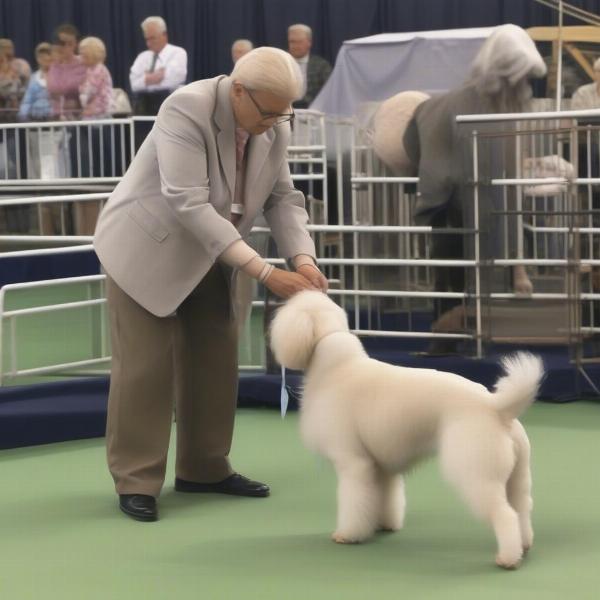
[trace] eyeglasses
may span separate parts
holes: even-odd
[[[58,38],[55,43],[60,46],[74,45],[75,44],[75,40],[70,40],[72,39],[67,40]]]
[[[274,120],[273,125],[277,125],[283,123],[294,120],[295,116],[293,109],[291,113],[275,113],[267,112],[263,110],[255,99],[250,91],[246,88],[244,88],[253,103],[260,114],[262,122]]]

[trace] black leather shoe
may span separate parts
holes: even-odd
[[[187,481],[179,478],[175,478],[175,490],[179,492],[190,493],[218,493],[242,496],[257,497],[266,497],[270,495],[270,490],[269,486],[263,483],[251,480],[241,475],[236,473],[219,482],[213,483],[203,483]]]
[[[119,497],[119,508],[127,515],[136,520],[149,522],[158,520],[158,512],[155,498],[149,495],[135,494],[121,494]]]

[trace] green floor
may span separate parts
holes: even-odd
[[[371,543],[353,547],[339,546],[328,540],[335,516],[335,483],[330,467],[303,449],[298,438],[296,413],[282,421],[274,410],[240,410],[233,453],[234,465],[239,471],[271,483],[274,494],[267,499],[179,495],[172,491],[173,470],[170,462],[168,483],[160,500],[161,520],[157,523],[137,523],[117,512],[110,479],[105,469],[103,439],[98,439],[0,452],[0,467],[4,483],[0,497],[0,599],[5,600],[119,600],[124,599],[165,600],[174,598],[283,600],[346,599],[514,599],[545,598],[567,600],[600,598],[600,534],[598,458],[600,404],[577,403],[568,405],[536,404],[524,419],[533,444],[536,544],[519,572],[505,572],[493,566],[494,542],[490,531],[472,519],[439,478],[435,463],[426,464],[408,480],[408,513],[404,531],[394,534],[381,534]]]

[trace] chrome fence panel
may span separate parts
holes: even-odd
[[[481,329],[475,332],[481,345],[488,342],[501,343],[558,344],[568,346],[572,359],[582,371],[585,363],[600,361],[600,284],[599,223],[600,205],[600,111],[567,111],[559,113],[531,113],[520,115],[487,115],[459,117],[459,125],[471,132],[474,196],[470,218],[479,211],[480,258],[476,270],[482,283],[479,295],[481,305]],[[471,299],[466,315],[471,318],[477,311]],[[475,297],[473,280],[468,290],[471,297]]]

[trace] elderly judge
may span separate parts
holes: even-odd
[[[293,187],[285,154],[290,135],[291,103],[301,94],[302,80],[298,65],[288,53],[274,48],[257,48],[238,60],[232,74],[194,82],[176,91],[164,102],[152,130],[100,216],[93,244],[106,272],[113,357],[107,428],[107,458],[120,500],[120,508],[131,517],[148,521],[157,519],[156,499],[163,485],[174,404],[177,416],[176,491],[192,493],[211,492],[261,497],[269,495],[269,487],[234,472],[228,458],[231,443],[237,395],[237,327],[233,300],[236,273],[240,270],[262,283],[283,299],[303,289],[325,289],[328,283],[316,265],[315,248],[306,228],[307,220],[303,195]],[[296,267],[294,272],[272,267],[243,241],[259,213],[267,219],[280,254]]]

